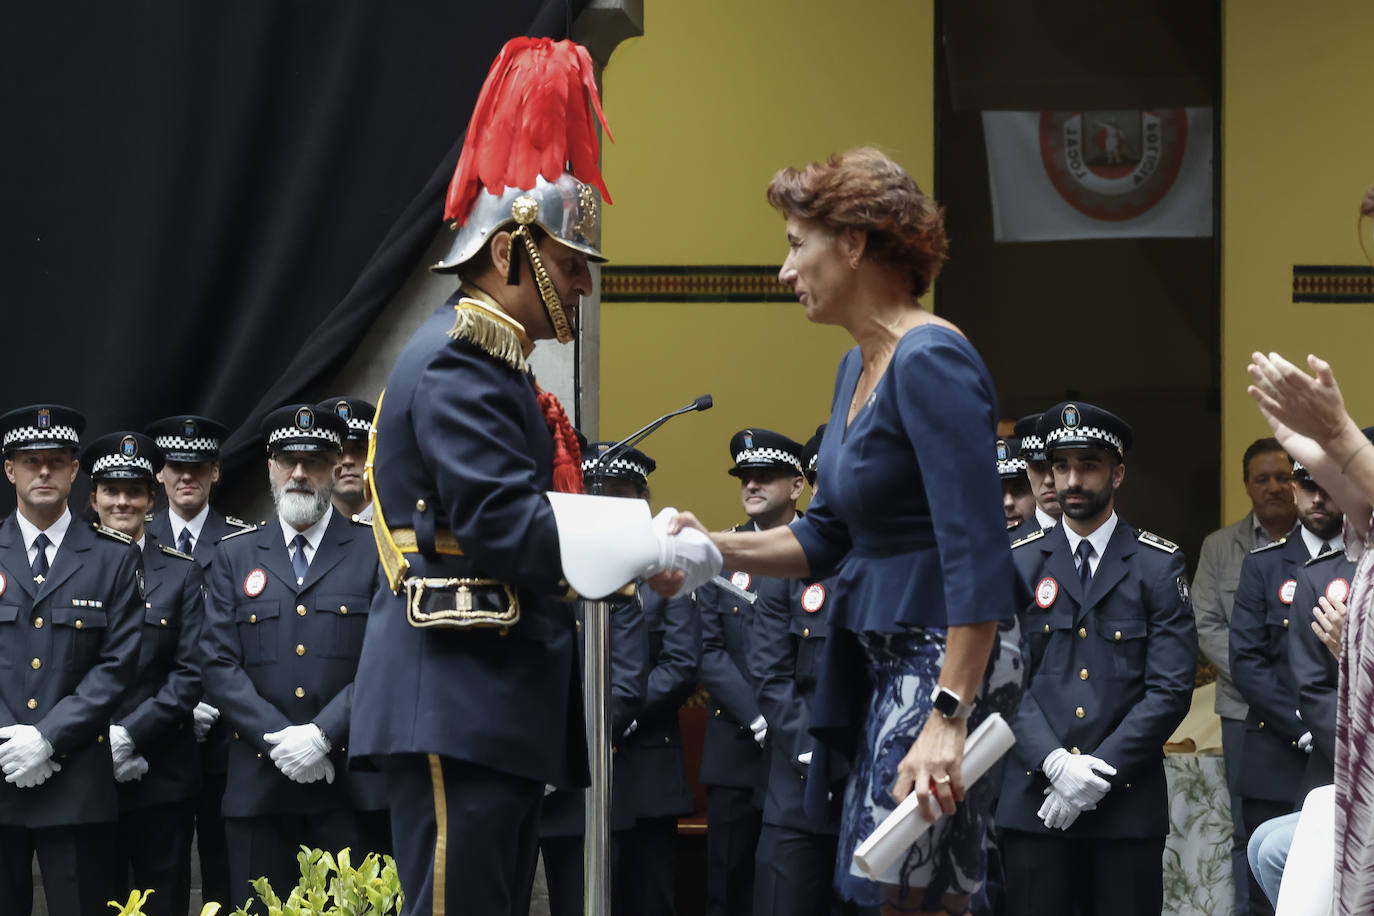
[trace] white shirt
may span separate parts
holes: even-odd
[[[1107,520],[1094,531],[1085,538],[1075,533],[1070,526],[1064,524],[1064,531],[1067,537],[1070,550],[1075,556],[1075,565],[1078,566],[1077,550],[1080,542],[1087,540],[1092,548],[1088,558],[1090,565],[1090,572],[1095,575],[1104,552],[1111,538],[1117,524],[1118,518],[1113,511]]]
[[[192,550],[200,541],[200,536],[209,513],[210,509],[208,502],[195,517],[186,521],[169,506],[168,511],[172,537],[172,546],[179,548],[180,539],[182,530],[189,529],[192,540],[189,546]]]
[[[1035,514],[1036,522],[1040,529],[1044,529],[1051,528],[1058,524],[1058,520],[1041,509],[1037,503],[1035,510]]]
[[[14,512],[19,526],[31,567],[38,554],[34,542],[39,533],[46,534],[50,542],[46,548],[46,559],[50,567],[70,525],[72,516],[69,509],[64,509],[62,516],[47,529],[41,531],[34,525],[19,511]]]
[[[146,535],[140,537],[135,543],[140,553],[144,550]]]
[[[287,523],[278,515],[279,523],[282,529],[289,556],[293,554],[292,543],[298,535],[303,535],[306,541],[305,554],[307,565],[312,561],[332,516],[332,505],[327,507],[325,512],[319,521],[304,531],[299,531]]]
[[[1310,559],[1343,545],[1340,535],[1325,541],[1319,538],[1304,526],[1300,526],[1301,535],[1309,555]]]

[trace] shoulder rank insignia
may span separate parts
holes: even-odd
[[[1282,546],[1286,543],[1287,538],[1281,538],[1268,544],[1253,548],[1248,553],[1253,554],[1259,553]]]
[[[1010,545],[1012,549],[1031,543],[1044,537],[1046,533],[1046,529],[1040,529],[1013,542]]]
[[[1342,548],[1336,548],[1316,555],[1304,563],[1304,566],[1310,566],[1330,558],[1338,556],[1343,556],[1344,552]]]
[[[133,544],[134,540],[130,535],[94,522],[93,527],[96,533],[125,544]]]
[[[254,531],[258,530],[258,526],[252,525],[248,525],[247,527],[243,527],[236,531],[231,532],[222,536],[218,541],[221,542]],[[241,525],[246,523],[236,522]]]
[[[146,514],[144,519],[145,523],[151,523],[155,520],[156,514],[151,512]]]
[[[1176,553],[1180,549],[1179,546],[1170,541],[1150,532],[1141,530],[1138,536],[1138,541],[1154,548],[1170,554]]]
[[[190,561],[194,561],[194,557],[169,546],[159,543],[158,547],[164,554]]]
[[[372,527],[373,523],[373,519],[365,519],[356,514],[350,516],[350,521],[355,524]]]
[[[244,530],[253,530],[257,527],[251,523],[246,522],[234,516],[225,516],[225,521],[229,524]]]

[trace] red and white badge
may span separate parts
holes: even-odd
[[[0,595],[3,595],[6,589],[7,585],[7,580],[4,574],[0,572]]]
[[[1040,609],[1048,609],[1056,600],[1059,587],[1057,581],[1051,577],[1046,577],[1037,584],[1035,600]]]
[[[1293,601],[1297,584],[1295,579],[1290,578],[1283,582],[1279,590],[1279,597],[1281,602],[1286,605],[1291,605]]]
[[[814,614],[822,608],[826,598],[826,589],[821,583],[814,583],[806,588],[801,597],[801,606],[806,612]]]
[[[260,595],[265,589],[267,582],[267,578],[263,569],[259,568],[255,568],[246,576],[243,585],[243,590],[246,596],[254,598]]]
[[[1345,602],[1350,592],[1350,583],[1344,578],[1336,578],[1329,583],[1325,592],[1325,596],[1329,602]],[[0,591],[4,591],[1,587]]]
[[[746,590],[750,587],[752,580],[750,574],[742,571],[733,572],[729,581],[738,588]]]

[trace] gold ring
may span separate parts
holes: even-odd
[[[940,777],[935,777],[931,780],[938,785],[944,785],[951,782],[951,778],[949,774],[944,774]]]

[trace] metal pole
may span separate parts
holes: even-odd
[[[610,916],[610,896],[609,815],[612,760],[609,727],[609,710],[610,602],[606,600],[584,600],[583,641],[584,666],[583,671],[584,708],[589,756],[590,786],[586,793],[584,809],[584,896],[586,916]]]

